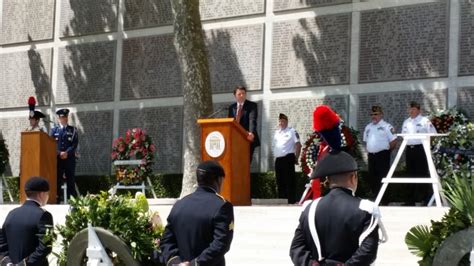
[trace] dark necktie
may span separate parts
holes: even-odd
[[[242,105],[240,104],[238,104],[237,112],[236,115],[235,120],[238,122],[240,122],[242,111]]]

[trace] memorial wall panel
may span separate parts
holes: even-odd
[[[177,55],[173,42],[173,35],[168,34],[159,36],[143,37],[124,40],[123,48],[121,86],[121,100],[127,100],[147,98],[182,96],[182,83],[181,72]]]
[[[211,77],[211,85],[214,93],[232,92],[235,87],[239,85],[246,86],[247,90],[261,90],[263,51],[263,38],[264,32],[262,24],[210,30],[205,32],[205,40],[208,53],[208,59]]]
[[[130,29],[171,25],[173,20],[172,14],[171,3],[169,0],[144,0],[140,1],[130,0],[125,0],[124,29]],[[265,0],[200,0],[200,14],[202,20],[216,19],[248,15],[263,14],[264,10]]]
[[[62,37],[88,35],[98,33],[113,32],[117,30],[117,13],[119,0],[61,0],[60,36]]]
[[[182,173],[182,163],[183,153],[182,149],[183,133],[183,110],[182,106],[168,106],[164,107],[158,107],[139,109],[120,110],[119,135],[124,136],[127,129],[139,127],[145,130],[150,136],[157,149],[155,156],[155,162],[153,169],[155,173]]]
[[[460,25],[459,38],[459,61],[458,74],[461,76],[474,74],[474,2],[469,0],[460,0],[460,16],[459,20]]]
[[[446,1],[439,2],[373,10],[361,12],[359,75],[359,83],[439,77],[446,77],[448,73],[449,9]]]
[[[349,84],[350,56],[351,14],[336,14],[275,23],[273,30],[272,58],[271,75],[271,88],[305,87],[310,86],[341,84]]]
[[[352,0],[274,0],[274,11],[283,11],[285,10],[296,9],[314,7],[319,7],[333,5],[352,3]]]
[[[374,93],[360,94],[359,99],[357,121],[357,130],[359,130],[361,138],[366,125],[371,121],[370,115],[372,106],[377,105],[381,106],[384,112],[384,120],[390,123],[394,128],[396,133],[400,133],[403,122],[409,116],[408,111],[410,102],[413,101],[420,103],[422,115],[426,115],[431,112],[441,109],[445,109],[447,105],[447,89],[439,90],[424,89],[424,91],[406,91],[392,92]]]
[[[66,46],[59,49],[59,59],[58,82],[56,93],[56,103],[62,104],[73,103],[83,103],[94,102],[113,101],[114,93],[115,54],[116,46],[116,41],[98,42]]]
[[[52,49],[35,50],[31,49],[24,52],[19,52],[4,54],[0,54],[0,108],[27,107],[27,101],[29,96],[35,96],[39,106],[49,105],[51,96],[51,87],[50,85]]]
[[[312,122],[313,112],[316,106],[323,104],[328,105],[342,117],[342,119],[347,120],[348,118],[349,107],[348,102],[348,96],[340,95],[329,95],[322,98],[301,98],[293,99],[271,100],[270,103],[270,115],[268,119],[269,127],[268,132],[265,132],[270,145],[273,138],[274,131],[278,129],[278,118],[280,113],[283,113],[288,116],[289,126],[295,128],[299,134],[302,146],[310,134],[314,131]],[[274,164],[274,159],[273,154],[270,154],[268,160],[268,164],[273,170]],[[266,160],[263,157],[262,160]]]
[[[9,161],[6,168],[5,175],[8,176],[19,176],[20,159],[21,147],[21,132],[29,126],[28,118],[27,115],[20,117],[15,117],[3,118],[0,114],[0,139],[4,139],[7,145],[9,153]],[[25,106],[26,111],[28,106]],[[40,125],[44,125],[41,122]]]
[[[77,161],[76,170],[76,175],[98,175],[96,174],[106,175],[110,174],[111,168],[111,155],[113,136],[113,111],[84,111],[75,113],[73,112],[70,116],[70,124],[78,127],[79,139],[78,152],[80,156]]]
[[[457,94],[457,103],[456,107],[466,112],[467,116],[469,117],[471,122],[474,122],[474,87],[462,87],[464,88],[459,88]]]
[[[53,39],[54,9],[55,0],[3,0],[3,10],[0,10],[2,13],[0,17],[2,20],[0,24],[1,28],[0,33],[0,44],[9,44],[23,42]]]

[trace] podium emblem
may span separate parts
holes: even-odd
[[[208,135],[205,140],[205,149],[207,153],[210,157],[216,158],[222,155],[225,149],[225,142],[224,137],[221,133],[217,131],[214,131],[209,134]]]

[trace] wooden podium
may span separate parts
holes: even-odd
[[[40,176],[47,179],[50,187],[50,191],[48,203],[51,204],[56,204],[57,186],[57,167],[56,144],[55,139],[43,132],[38,131],[36,132],[21,132],[21,149],[20,172],[20,202],[23,203],[26,199],[26,195],[24,191],[24,186],[28,179],[33,176]]]
[[[251,205],[250,186],[250,143],[247,139],[247,131],[240,126],[233,118],[216,118],[212,119],[200,119],[196,122],[201,125],[201,160],[217,160],[223,167],[226,173],[220,194],[234,205]]]

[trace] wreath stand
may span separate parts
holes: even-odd
[[[10,202],[13,202],[13,199],[12,194],[8,186],[8,184],[6,180],[6,178],[3,173],[2,176],[0,178],[0,204],[2,204],[4,203],[3,196],[3,191],[6,190],[9,196]]]
[[[113,186],[111,195],[115,195],[118,189],[125,189],[127,190],[132,189],[136,189],[141,190],[144,195],[145,193],[145,189],[148,188],[152,192],[154,199],[157,199],[157,197],[151,182],[148,176],[147,175],[146,179],[148,186],[145,185],[145,181],[142,181],[141,184],[133,185],[125,185],[119,182],[117,182],[115,186]],[[142,160],[117,160],[112,163],[116,166],[124,166],[139,165],[143,163]]]
[[[375,205],[379,205],[387,187],[389,183],[408,183],[413,184],[417,183],[432,184],[433,192],[434,192],[433,196],[437,207],[442,207],[441,199],[446,205],[446,200],[442,197],[441,192],[441,186],[440,182],[432,157],[430,147],[430,138],[433,137],[446,136],[449,134],[421,133],[414,134],[396,134],[404,138],[395,159],[392,164],[386,178],[381,179],[383,184],[379,192],[375,201]],[[407,145],[407,140],[421,140],[427,160],[429,171],[430,176],[418,178],[414,177],[404,177],[406,178],[393,177],[394,172]],[[432,200],[430,200],[429,207],[432,203]]]

